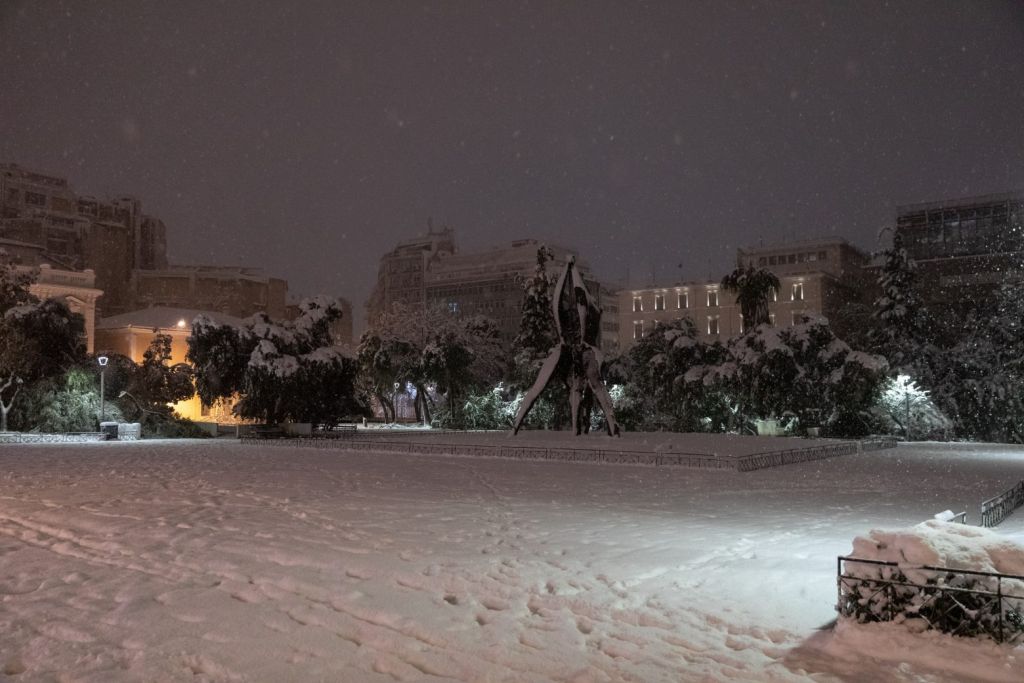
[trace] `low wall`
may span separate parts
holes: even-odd
[[[266,439],[253,436],[242,436],[241,443],[292,447],[367,452],[458,457],[484,457],[590,463],[666,466],[746,472],[772,467],[852,454],[865,450],[863,442],[849,441],[740,456],[719,456],[703,453],[625,451],[608,449],[578,449],[574,448],[442,443],[427,443],[406,439],[396,440],[349,438],[345,439],[316,437],[304,438]]]
[[[106,435],[100,432],[74,433],[60,433],[52,434],[44,433],[0,432],[0,444],[59,443],[78,443],[100,441],[106,440]]]

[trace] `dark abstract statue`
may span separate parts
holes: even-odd
[[[570,258],[557,283],[552,300],[552,306],[559,341],[544,362],[533,385],[524,398],[513,423],[513,432],[517,433],[530,410],[543,391],[556,376],[560,377],[568,389],[572,423],[577,436],[586,430],[584,422],[589,422],[589,410],[580,411],[581,404],[591,397],[595,398],[603,410],[609,435],[619,435],[619,427],[615,420],[611,400],[599,373],[603,357],[599,347],[600,335],[601,308],[587,290],[576,267],[574,258]]]

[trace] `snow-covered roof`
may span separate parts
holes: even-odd
[[[177,322],[184,320],[188,329],[196,316],[203,315],[221,324],[239,325],[242,321],[237,317],[222,313],[194,309],[167,307],[152,307],[103,318],[96,323],[96,329],[112,329],[132,326],[147,328],[180,329]]]

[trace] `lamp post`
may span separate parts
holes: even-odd
[[[104,384],[105,376],[105,369],[108,362],[108,356],[102,356],[97,357],[97,361],[101,369],[100,374],[100,391],[101,413],[101,423],[105,421],[105,388]]]

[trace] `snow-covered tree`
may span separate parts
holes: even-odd
[[[552,251],[547,246],[539,246],[537,253],[537,261],[534,271],[530,277],[523,280],[524,294],[520,330],[513,343],[513,351],[519,364],[529,365],[546,357],[558,340],[552,306],[552,290],[557,281],[548,271],[548,265],[552,258]]]
[[[242,417],[261,419],[271,425],[287,419],[306,422],[331,423],[361,409],[355,394],[356,360],[333,341],[329,326],[343,313],[340,303],[324,296],[302,301],[299,316],[293,321],[273,322],[263,313],[250,317],[238,328],[228,325],[219,325],[201,315],[193,323],[187,359],[195,369],[197,391],[205,404],[210,405],[217,399],[236,395],[240,397],[233,410]]]
[[[884,263],[878,281],[882,294],[876,299],[874,314],[879,323],[877,338],[873,345],[876,351],[884,354],[894,368],[912,371],[914,350],[921,345],[922,322],[925,315],[917,289],[916,264],[911,260],[903,243],[901,234],[897,232],[893,237],[892,247],[884,252]]]
[[[723,358],[724,348],[721,344],[707,344],[701,341],[692,320],[685,318],[671,323],[659,324],[632,347],[626,357],[618,360],[610,369],[611,382],[624,382],[624,394],[621,398],[622,412],[618,417],[627,427],[643,430],[706,431],[720,431],[728,428],[731,413],[728,406],[729,400],[716,388],[686,381],[686,376],[693,368],[717,364]]]
[[[37,416],[22,410],[15,404],[15,399],[28,405],[38,406],[38,394],[47,390],[49,381],[55,381],[72,368],[82,363],[85,358],[85,340],[84,320],[81,315],[72,312],[62,299],[49,299],[40,301],[28,290],[34,279],[32,274],[19,271],[5,253],[0,250],[0,388],[0,427],[6,430],[6,415],[11,412],[11,420],[16,428],[34,427]]]
[[[770,323],[769,305],[774,293],[778,291],[780,285],[777,275],[765,269],[755,269],[751,266],[746,268],[739,267],[724,277],[721,282],[722,287],[736,295],[736,300],[740,307],[743,320],[744,329],[748,331],[759,325]]]
[[[936,405],[927,391],[921,387],[909,376],[901,374],[886,380],[875,411],[883,431],[892,434],[901,434],[907,439],[922,439],[931,440],[948,438],[953,430],[953,423]]]
[[[170,364],[172,338],[165,334],[157,334],[144,353],[142,362],[133,371],[129,390],[137,399],[144,400],[154,405],[163,406],[191,398],[195,392],[192,368],[187,363]]]
[[[448,406],[447,414],[457,419],[461,397],[472,391],[497,382],[504,368],[505,353],[493,322],[480,316],[461,318],[442,308],[423,308],[399,304],[378,319],[361,339],[358,354],[362,375],[385,412],[385,419],[394,419],[393,397],[396,391],[410,391],[413,396],[416,418],[426,424],[430,424],[433,411],[430,397],[432,392],[444,395]]]
[[[924,385],[939,408],[952,419],[958,436],[998,442],[1024,442],[1024,297],[1020,296],[1020,284],[1006,284],[993,296],[993,305],[970,313],[964,327],[966,331],[953,345],[942,348],[927,347],[920,351],[918,358]]]
[[[854,350],[835,336],[825,320],[819,317],[784,329],[761,325],[751,333],[730,339],[724,357],[718,364],[695,367],[686,374],[685,381],[723,392],[734,401],[739,414],[749,421],[757,419],[794,417],[802,427],[820,426],[835,434],[846,434],[869,430],[867,418],[870,409],[876,402],[888,369],[884,358]]]

